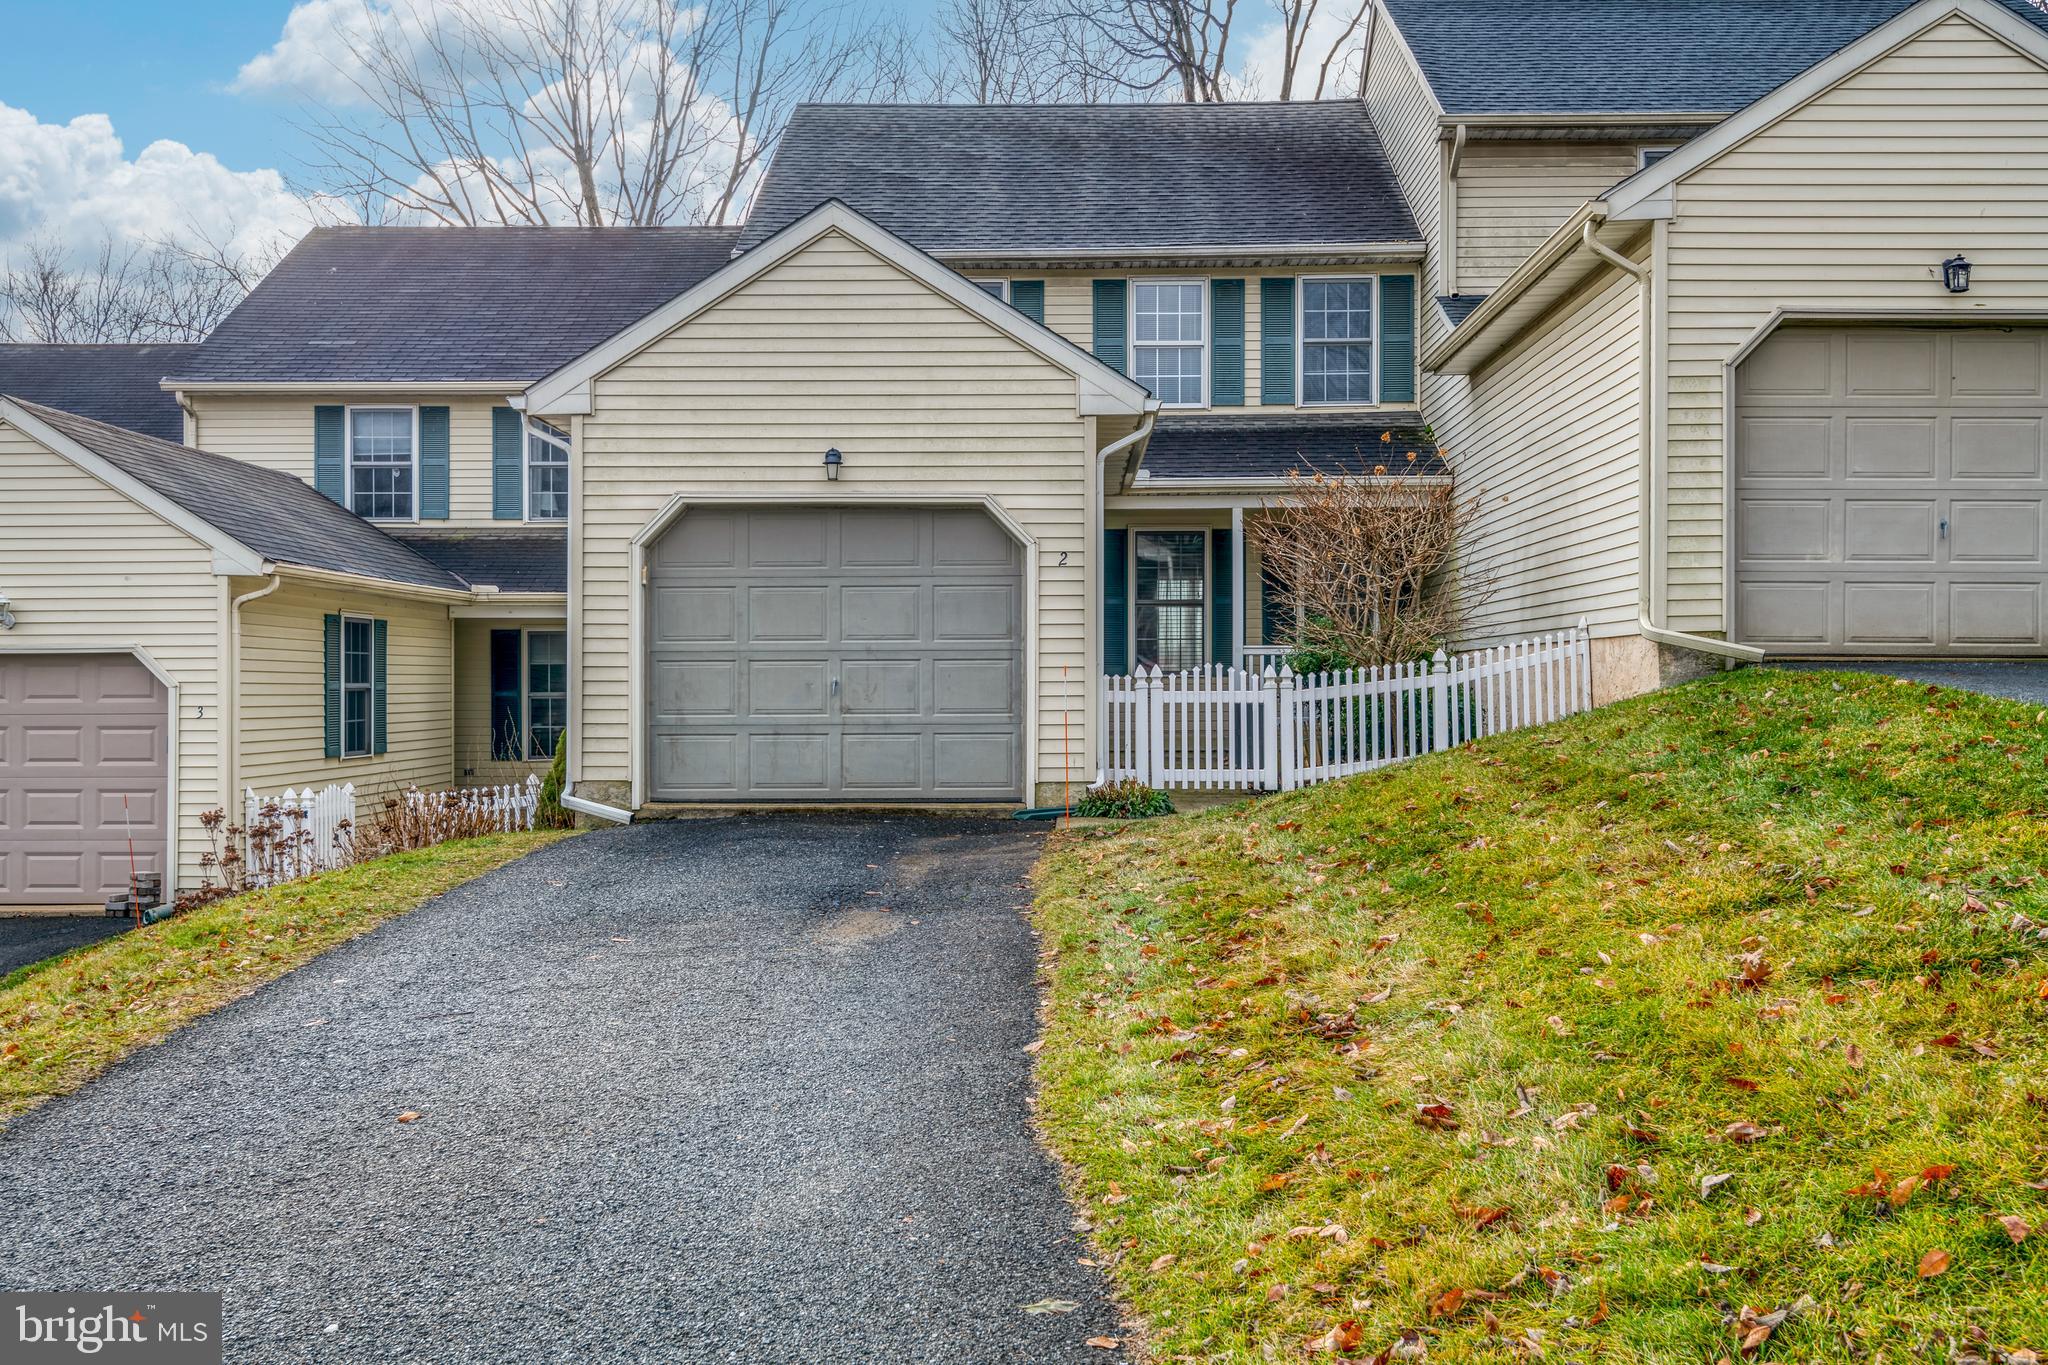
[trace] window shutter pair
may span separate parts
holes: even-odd
[[[417,511],[421,520],[447,520],[449,515],[450,408],[436,405],[419,407],[419,432]],[[314,486],[319,493],[344,506],[349,505],[345,481],[346,409],[341,405],[316,405],[314,409]]]
[[[523,520],[525,511],[524,462],[524,432],[520,414],[508,406],[499,406],[492,409],[493,517],[499,520]]]
[[[1013,280],[1009,282],[1009,299],[1012,306],[1038,324],[1044,325],[1045,285],[1043,280]]]
[[[490,672],[492,753],[495,761],[510,761],[522,758],[520,704],[520,662],[521,648],[520,631],[513,629],[493,629],[490,633]]]
[[[326,614],[323,619],[323,728],[325,756],[330,759],[343,758],[343,617],[339,614]],[[387,753],[388,622],[380,618],[372,620],[372,754],[381,755]]]

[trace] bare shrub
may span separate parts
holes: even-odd
[[[461,792],[424,792],[409,786],[403,794],[386,799],[377,815],[355,824],[343,853],[343,865],[352,865],[397,852],[425,848],[445,842],[497,833],[503,828],[500,815],[465,799]]]
[[[1311,472],[1290,474],[1288,491],[1245,516],[1246,539],[1259,552],[1269,584],[1283,611],[1299,620],[1290,642],[1301,652],[1357,666],[1412,661],[1445,643],[1456,631],[1460,610],[1474,602],[1475,583],[1449,581],[1456,546],[1478,511],[1479,497],[1464,495],[1449,478],[1387,473],[1383,464],[1368,478]]]

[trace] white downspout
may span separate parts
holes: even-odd
[[[1653,340],[1655,324],[1652,270],[1609,248],[1595,237],[1596,218],[1582,224],[1582,241],[1590,252],[1637,280],[1642,332],[1641,346],[1642,366],[1639,427],[1639,500],[1638,633],[1656,643],[1712,654],[1738,662],[1755,663],[1765,658],[1763,649],[1670,629],[1660,624],[1662,592],[1654,567],[1653,548],[1667,535],[1662,493],[1666,483],[1665,444],[1653,418],[1653,386],[1657,381]]]
[[[230,639],[224,652],[223,666],[227,676],[223,690],[226,705],[224,709],[225,746],[229,779],[229,823],[234,823],[234,802],[240,797],[241,775],[239,763],[240,678],[239,661],[242,640],[241,609],[245,604],[271,595],[281,587],[281,577],[273,572],[266,585],[232,599],[229,611]]]
[[[1152,434],[1160,404],[1156,399],[1147,399],[1141,423],[1134,431],[1102,448],[1097,455],[1096,472],[1098,479],[1110,459],[1125,450],[1145,441]],[[1096,777],[1089,785],[1090,789],[1099,788],[1105,783],[1106,775],[1105,770],[1098,766]]]

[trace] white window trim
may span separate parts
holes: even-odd
[[[1678,143],[1668,145],[1647,145],[1638,148],[1636,158],[1637,170],[1646,169],[1652,163],[1650,159],[1653,154],[1669,155],[1679,149]]]
[[[1210,405],[1211,356],[1213,305],[1209,279],[1202,277],[1131,277],[1127,283],[1127,349],[1130,375],[1136,383],[1138,374],[1137,356],[1140,345],[1136,337],[1136,291],[1139,286],[1199,286],[1202,291],[1202,316],[1201,357],[1199,371],[1201,398],[1197,403],[1160,403],[1163,409],[1190,411],[1207,409]],[[1170,343],[1149,342],[1141,344],[1154,348],[1181,348],[1188,345],[1185,341]],[[1144,528],[1149,529],[1179,529],[1175,528]]]
[[[567,630],[563,627],[528,628],[521,630],[520,667],[520,748],[522,757],[512,761],[526,763],[547,763],[553,760],[553,752],[539,757],[533,756],[533,726],[532,703],[536,695],[531,690],[531,639],[536,633],[564,636],[564,690],[560,693],[543,693],[538,695],[544,697],[559,695],[563,700],[566,719],[569,693],[567,686]]]
[[[1214,578],[1214,528],[1187,524],[1130,526],[1126,528],[1126,564],[1127,604],[1126,639],[1131,673],[1135,674],[1141,666],[1137,659],[1137,632],[1136,623],[1139,606],[1137,563],[1137,542],[1140,535],[1154,534],[1199,533],[1203,554],[1203,588],[1199,608],[1200,637],[1199,657],[1204,664],[1214,656],[1212,633],[1215,585]]]
[[[339,665],[341,676],[341,761],[353,761],[374,758],[376,754],[376,653],[375,618],[357,613],[340,613],[341,624]],[[348,634],[351,623],[363,624],[369,634],[370,658],[370,678],[368,684],[358,689],[348,682]],[[362,752],[351,752],[348,746],[348,696],[352,690],[362,690],[368,697],[367,731],[368,745]]]
[[[419,407],[415,405],[393,404],[365,404],[345,406],[344,437],[344,504],[352,514],[355,510],[353,475],[354,461],[353,421],[358,412],[410,412],[411,418],[412,515],[401,518],[363,518],[377,524],[415,524],[419,523],[423,491],[421,475],[420,422]]]
[[[1296,276],[1294,309],[1295,367],[1295,403],[1298,408],[1313,408],[1319,410],[1362,410],[1381,406],[1383,320],[1381,307],[1380,272],[1340,272]],[[1372,284],[1370,346],[1372,370],[1372,398],[1367,401],[1321,401],[1312,403],[1305,400],[1305,313],[1306,285],[1311,282],[1368,282]]]
[[[1011,302],[1010,295],[1011,281],[1006,277],[968,277],[974,285],[987,291],[989,286],[999,286],[991,295],[1005,303]]]
[[[537,431],[535,420],[522,414],[521,423],[522,522],[529,524],[548,527],[565,526],[569,519],[567,514],[558,518],[536,518],[533,513],[532,458],[532,441],[537,438],[560,446],[572,461],[574,449],[566,437],[558,442],[552,432]]]

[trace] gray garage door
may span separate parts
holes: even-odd
[[[1022,560],[1016,543],[983,512],[963,509],[777,507],[692,509],[654,545],[650,565],[649,711],[651,795],[654,800],[1015,800],[1022,788]]]
[[[168,793],[167,696],[164,687],[133,657],[110,655],[0,655],[0,905],[60,905],[99,901],[129,886],[128,836],[132,828],[137,871],[163,872]]]
[[[2043,653],[2048,521],[2044,521],[2044,423],[2048,423],[2048,332],[2042,329],[1816,328],[1781,329],[1740,366],[1737,383],[1736,586],[1735,623],[1738,638],[1786,653],[2011,655]]]

